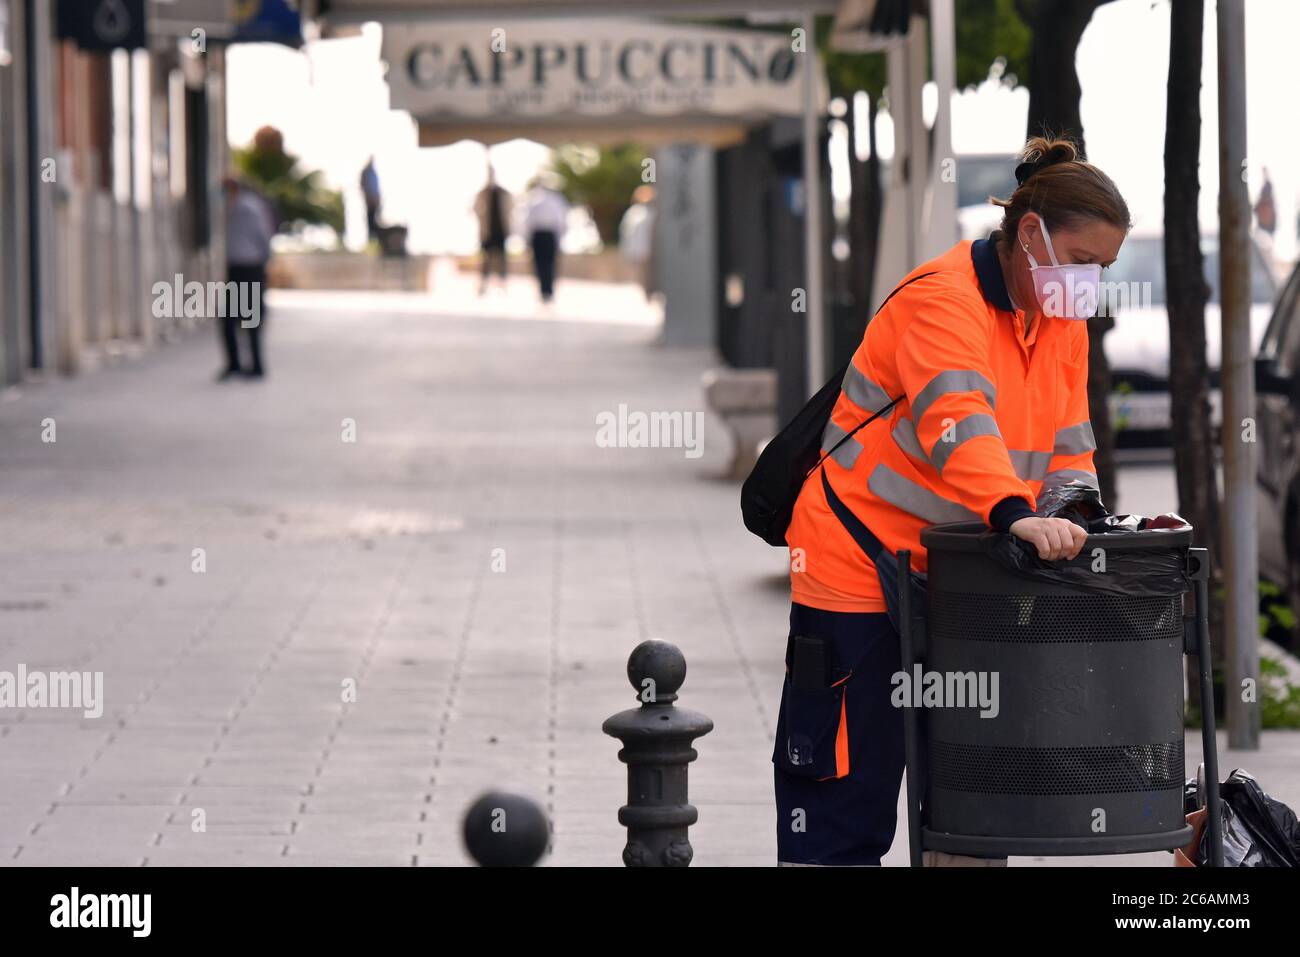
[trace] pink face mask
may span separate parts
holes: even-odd
[[[1033,256],[1026,250],[1037,302],[1044,315],[1063,319],[1086,320],[1095,314],[1099,304],[1101,268],[1099,264],[1061,264],[1057,261],[1046,225],[1040,217],[1040,227],[1052,265],[1039,265]]]

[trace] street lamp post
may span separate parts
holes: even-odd
[[[1243,0],[1219,0],[1217,5],[1220,213],[1222,439],[1226,522],[1223,531],[1225,587],[1225,707],[1231,749],[1259,749],[1260,708],[1243,693],[1248,681],[1258,683],[1258,539],[1255,500],[1254,382],[1250,328],[1250,202],[1245,178],[1246,124],[1244,16]]]

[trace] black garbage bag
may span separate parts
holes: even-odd
[[[1105,574],[1093,570],[1094,556],[1086,549],[1071,561],[1048,561],[1040,558],[1034,545],[1006,533],[986,532],[979,537],[979,543],[985,554],[1005,567],[1034,579],[1052,581],[1094,592],[1137,597],[1172,596],[1184,594],[1193,587],[1187,572],[1185,548],[1153,549],[1109,552],[1105,557]]]
[[[1300,821],[1288,806],[1270,797],[1247,771],[1236,768],[1220,786],[1225,866],[1256,867],[1300,867]],[[1184,791],[1184,812],[1189,815],[1204,808],[1206,799],[1202,764],[1197,777],[1186,780]],[[1195,866],[1210,866],[1211,850],[1207,824],[1192,855]]]
[[[1088,530],[1091,522],[1105,518],[1109,513],[1101,501],[1099,489],[1090,486],[1078,481],[1073,481],[1063,485],[1055,486],[1044,491],[1038,497],[1036,515],[1043,517],[1060,517],[1069,519]]]
[[[1039,558],[1035,546],[1008,533],[990,531],[981,535],[979,541],[984,553],[1007,568],[1037,579],[1044,579],[1093,591],[1128,596],[1167,596],[1183,594],[1191,588],[1184,548],[1109,551],[1105,557],[1105,575],[1094,570],[1094,556],[1086,549],[1072,561],[1047,561]],[[1085,529],[1090,535],[1142,531],[1185,530],[1191,526],[1174,512],[1152,518],[1134,515],[1115,515],[1107,512],[1097,488],[1075,481],[1048,490],[1039,496],[1036,516],[1065,518]]]
[[[1237,768],[1220,787],[1223,822],[1224,867],[1300,867],[1300,822],[1292,809],[1269,796],[1249,773]],[[1197,849],[1195,859],[1196,866],[1210,866],[1210,844],[1207,827]]]
[[[1151,518],[1135,515],[1118,515],[1109,513],[1102,502],[1098,489],[1077,480],[1046,490],[1038,498],[1037,516],[1065,518],[1075,522],[1091,534],[1148,530],[1177,530],[1189,527],[1189,523],[1175,513],[1168,513]]]

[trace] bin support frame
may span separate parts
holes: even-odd
[[[1212,660],[1208,621],[1209,595],[1208,585],[1210,564],[1208,548],[1197,547],[1188,550],[1189,574],[1194,582],[1195,601],[1196,649],[1200,682],[1203,753],[1202,758],[1205,770],[1205,781],[1208,837],[1211,842],[1211,864],[1215,867],[1223,867],[1223,836],[1212,674]]]

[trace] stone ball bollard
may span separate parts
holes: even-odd
[[[675,644],[653,639],[637,646],[628,659],[627,674],[641,705],[606,719],[601,730],[623,742],[618,756],[628,767],[628,803],[619,810],[618,819],[627,829],[627,842],[622,855],[626,866],[689,866],[693,856],[687,830],[698,818],[697,810],[688,802],[687,768],[698,755],[691,745],[694,739],[710,732],[714,724],[706,715],[676,707],[677,692],[686,677],[686,661]]]
[[[534,866],[546,852],[550,836],[550,826],[542,807],[530,798],[502,791],[489,791],[476,799],[465,814],[462,831],[465,850],[480,867]]]

